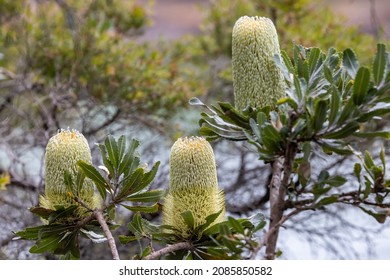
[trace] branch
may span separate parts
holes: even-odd
[[[143,259],[148,260],[153,260],[158,259],[162,256],[172,252],[184,249],[188,249],[189,250],[193,248],[193,245],[189,242],[182,242],[174,244],[173,244],[152,253]]]
[[[114,260],[120,260],[118,250],[117,250],[115,241],[109,228],[103,216],[103,214],[101,210],[96,209],[95,211],[94,209],[94,215],[98,221],[102,228],[104,233],[107,238],[109,246],[111,250],[112,255]]]

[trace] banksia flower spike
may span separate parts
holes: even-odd
[[[195,227],[206,222],[206,217],[212,214],[222,211],[214,223],[222,222],[225,218],[225,213],[224,196],[223,191],[218,190],[218,185],[215,158],[211,145],[203,138],[199,137],[185,137],[177,140],[171,148],[170,161],[170,188],[164,204],[163,213],[164,224],[170,225],[180,230],[182,237],[186,238],[190,236],[189,228],[185,223],[181,215],[185,211],[191,211],[194,218]]]
[[[249,106],[254,107],[275,106],[276,101],[284,96],[285,85],[283,76],[280,70],[274,63],[274,55],[280,53],[280,50],[277,33],[273,23],[270,19],[262,17],[253,17],[243,16],[237,20],[233,28],[232,39],[232,66],[235,106],[238,110],[242,110]]]
[[[72,194],[68,193],[68,189],[65,183],[64,176],[65,171],[69,172],[74,182],[79,171],[77,163],[80,159],[88,163],[92,163],[91,154],[89,146],[84,136],[77,130],[67,130],[61,130],[54,136],[50,138],[46,147],[45,160],[45,195],[40,197],[40,206],[49,209],[55,210],[55,205],[62,205],[66,207],[73,205],[77,205],[77,202],[73,199]],[[97,206],[98,200],[94,192],[93,182],[89,179],[85,178],[82,188],[78,196],[87,206],[93,209]],[[76,219],[81,218],[86,215],[87,211],[85,207],[81,206],[75,211]]]

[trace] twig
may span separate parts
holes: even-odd
[[[98,221],[102,228],[104,233],[107,238],[109,246],[111,250],[112,255],[114,260],[120,260],[118,251],[116,245],[115,241],[109,228],[104,218],[101,210],[97,209],[95,210],[94,211],[94,215]]]
[[[174,244],[173,244],[154,252],[143,259],[148,260],[154,260],[159,258],[162,256],[172,252],[184,249],[189,249],[193,248],[193,245],[189,242],[182,242]]]

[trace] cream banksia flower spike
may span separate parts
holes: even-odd
[[[163,220],[164,224],[170,225],[180,230],[182,237],[187,238],[190,234],[189,229],[181,215],[184,211],[191,211],[194,218],[195,227],[204,223],[207,216],[223,211],[214,222],[214,224],[225,220],[225,213],[224,196],[223,191],[218,190],[218,185],[215,158],[211,145],[203,138],[199,137],[185,137],[177,140],[171,148],[170,161],[170,188],[164,204],[163,213]]]
[[[92,162],[90,149],[87,141],[81,133],[75,130],[68,130],[61,130],[54,136],[50,138],[46,147],[45,158],[45,195],[40,197],[40,206],[49,209],[55,210],[55,205],[63,205],[67,207],[71,205],[77,205],[77,203],[68,192],[68,189],[65,183],[64,176],[65,171],[69,172],[74,181],[79,171],[77,163],[80,159],[90,164]],[[93,182],[89,179],[85,178],[82,188],[78,196],[89,208],[95,208],[99,203],[97,197],[94,192]],[[81,206],[75,212],[75,219],[80,218],[88,214],[86,208]]]
[[[269,106],[274,107],[276,101],[284,96],[285,85],[283,76],[280,70],[275,64],[273,59],[275,54],[279,54],[280,50],[277,33],[274,24],[270,19],[262,17],[253,17],[243,16],[237,20],[233,28],[232,39],[232,66],[235,106],[238,110],[243,110],[249,105],[252,107],[260,107]]]

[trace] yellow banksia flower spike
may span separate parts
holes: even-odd
[[[190,236],[190,232],[181,215],[185,211],[191,211],[194,217],[195,227],[206,222],[206,217],[212,214],[222,211],[213,224],[224,221],[225,215],[224,192],[218,189],[218,185],[215,158],[211,145],[203,138],[199,137],[184,137],[177,140],[173,145],[171,149],[170,160],[170,188],[163,207],[163,220],[164,224],[170,225],[180,230],[182,237],[186,238]]]
[[[74,182],[79,171],[77,163],[80,159],[91,165],[92,160],[91,153],[88,143],[84,136],[79,132],[75,130],[68,130],[60,130],[57,134],[50,138],[46,147],[45,158],[45,194],[40,197],[40,206],[49,209],[55,210],[55,205],[62,205],[66,207],[73,205],[77,205],[77,203],[73,198],[74,194],[70,193],[65,183],[64,176],[65,171],[69,172]],[[97,197],[95,194],[92,180],[85,178],[83,186],[78,196],[87,206],[93,209],[99,204]],[[81,205],[76,211],[74,219],[81,218],[87,214],[87,209]]]
[[[233,27],[232,38],[232,69],[235,103],[235,107],[239,110],[245,109],[248,105],[252,107],[259,107],[270,106],[274,108],[277,101],[284,96],[285,84],[282,73],[274,62],[274,55],[280,53],[277,31],[273,23],[270,19],[263,17],[253,17],[243,16],[238,19]]]

